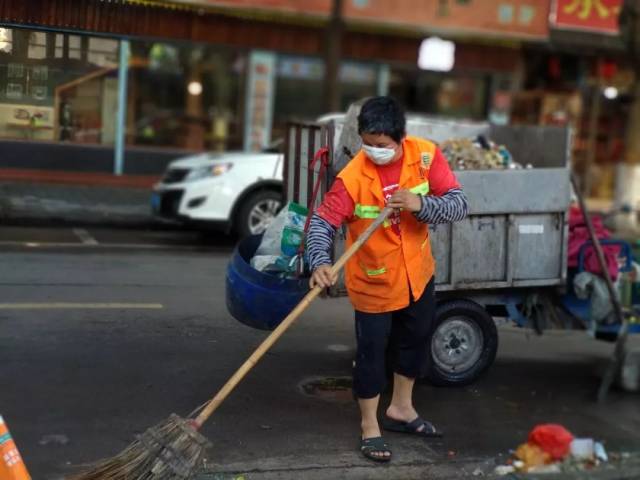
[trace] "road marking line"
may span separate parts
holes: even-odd
[[[45,242],[39,243],[35,242],[13,241],[0,241],[0,246],[7,247],[50,248],[101,249],[107,250],[110,249],[129,249],[152,250],[179,250],[184,251],[231,252],[233,247],[224,247],[189,245],[150,244],[106,243],[89,244],[68,242]]]
[[[98,245],[98,241],[86,230],[81,228],[74,228],[73,233],[80,239],[83,244],[88,245]]]
[[[36,309],[40,310],[45,309],[161,309],[165,308],[162,304],[146,303],[81,303],[59,302],[51,302],[49,303],[0,303],[0,310],[27,310]]]

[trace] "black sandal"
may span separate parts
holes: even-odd
[[[426,438],[441,438],[444,434],[438,431],[431,423],[419,417],[410,422],[407,422],[395,420],[387,416],[383,421],[383,428],[386,430],[396,432],[412,434]]]
[[[392,453],[382,436],[378,437],[374,437],[360,440],[360,449],[362,453],[366,458],[374,461],[383,463],[388,462],[391,460]]]

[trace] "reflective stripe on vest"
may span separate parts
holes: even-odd
[[[381,212],[380,206],[375,205],[369,205],[355,204],[354,214],[355,216],[364,219],[375,219]],[[420,195],[427,195],[430,189],[428,180],[410,189],[412,193]],[[387,221],[385,221],[385,227],[391,224]]]
[[[366,205],[356,204],[354,212],[354,216],[358,217],[362,219],[374,219],[378,217],[381,212],[380,207],[371,205]],[[383,223],[383,227],[387,228],[391,226],[391,222],[387,219]]]
[[[426,181],[410,189],[411,192],[415,194],[422,195],[426,195],[428,194],[430,190],[428,181]]]
[[[365,219],[373,219],[377,218],[381,211],[380,207],[376,205],[366,205],[356,204],[354,214],[357,217]]]
[[[365,270],[365,272],[367,275],[368,276],[378,276],[383,274],[387,271],[385,267],[380,268],[375,270]]]

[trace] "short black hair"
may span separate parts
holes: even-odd
[[[406,120],[404,111],[400,105],[394,98],[387,96],[378,96],[369,99],[363,104],[358,119],[358,132],[360,135],[365,134],[378,134],[387,135],[395,141],[400,143],[406,132]]]

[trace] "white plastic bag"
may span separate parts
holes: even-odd
[[[277,255],[255,255],[250,262],[251,267],[259,271],[263,271],[267,270],[270,266],[274,265],[280,257]]]
[[[251,262],[252,267],[260,271],[271,270],[280,270],[289,264],[289,260],[297,254],[300,246],[304,239],[304,229],[308,212],[306,208],[290,201],[279,213],[266,229],[260,244]]]

